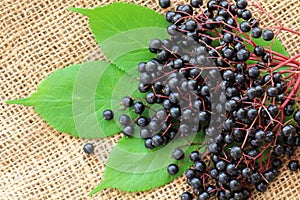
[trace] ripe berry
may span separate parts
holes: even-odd
[[[186,4],[178,7],[177,6],[177,11],[180,11],[184,13],[185,14],[187,14],[192,15],[193,13],[193,9],[190,5]]]
[[[230,189],[234,190],[238,190],[240,186],[240,184],[238,180],[234,179],[230,181],[229,185]]]
[[[248,5],[247,0],[237,0],[237,4],[236,2],[237,8],[241,9],[245,9],[247,6]]]
[[[222,184],[226,184],[224,185],[228,184],[229,176],[224,172],[220,172],[219,176],[218,177],[218,181]]]
[[[300,122],[300,111],[298,110],[294,113],[293,117],[294,119],[297,123]]]
[[[171,23],[173,18],[176,14],[176,13],[172,11],[168,11],[166,14],[166,20]]]
[[[256,46],[254,49],[254,54],[258,56],[260,56],[264,55],[265,52],[263,47],[259,46]]]
[[[203,1],[201,0],[190,0],[190,4],[195,8],[198,8],[203,5]]]
[[[247,61],[248,60],[250,56],[250,52],[248,50],[244,49],[240,49],[237,53],[237,57],[239,61]]]
[[[269,182],[271,182],[275,180],[276,176],[273,172],[274,171],[269,170],[265,172],[264,171],[263,175],[265,179]]]
[[[94,152],[94,148],[93,144],[89,143],[86,143],[83,147],[84,152],[87,154],[92,154]]]
[[[250,182],[254,184],[258,183],[261,179],[261,177],[259,173],[260,172],[253,172],[251,176],[250,177]]]
[[[260,72],[261,71],[257,68],[259,67],[254,66],[252,68],[251,66],[249,70],[248,71],[248,76],[253,79],[255,79],[259,76]]]
[[[236,167],[237,166],[233,163],[229,163],[226,168],[226,173],[230,175],[236,175],[238,173]]]
[[[210,197],[208,193],[206,192],[202,192],[199,197],[198,200],[208,200]]]
[[[267,53],[265,53],[262,57],[262,61],[265,63],[270,63],[272,61],[272,57],[271,54]]]
[[[255,134],[255,139],[259,141],[263,141],[266,137],[266,133],[262,130],[258,130]]]
[[[282,145],[278,144],[277,144],[274,149],[274,154],[277,156],[281,156],[284,152],[284,147]]]
[[[296,128],[292,125],[286,125],[282,128],[282,132],[281,133],[286,137],[291,136],[296,133]]]
[[[253,28],[251,32],[251,36],[254,38],[258,38],[261,37],[262,33],[262,30],[260,28],[256,27],[254,28]]]
[[[182,149],[177,148],[173,150],[175,151],[172,152],[172,157],[177,160],[180,160],[184,158],[184,153]]]
[[[162,145],[164,142],[163,137],[160,135],[155,134],[152,138],[152,144],[157,147],[158,146]]]
[[[244,21],[240,24],[240,28],[242,32],[249,32],[251,29],[251,27],[249,23],[250,22]]]
[[[232,49],[228,48],[226,48],[223,52],[224,57],[230,60],[232,59],[234,55],[234,51]]]
[[[202,183],[200,179],[197,177],[193,177],[195,178],[192,178],[191,182],[190,182],[192,187],[196,189],[198,189],[202,187]]]
[[[224,33],[222,40],[223,41],[227,43],[231,43],[233,40],[233,35],[231,33],[225,32],[227,33]]]
[[[141,102],[138,102],[134,103],[133,107],[133,111],[137,114],[142,114],[145,109],[145,107],[143,103]]]
[[[103,116],[105,120],[109,120],[113,119],[113,115],[114,117],[112,110],[104,110],[103,112]]]
[[[248,20],[252,17],[252,13],[248,10],[246,9],[242,12],[241,16],[244,20]]]
[[[158,52],[162,47],[162,43],[159,39],[155,38],[151,40],[149,44],[149,48],[150,52],[154,53],[158,53]]]
[[[284,112],[285,116],[289,116],[293,115],[294,111],[294,106],[292,105],[286,105],[284,108]]]
[[[267,131],[266,134],[265,141],[268,143],[270,143],[274,141],[275,139],[275,134],[271,131]]]
[[[192,169],[188,169],[187,171],[186,169],[185,176],[189,179],[191,179],[195,177],[196,175],[196,171]]]
[[[210,170],[210,176],[215,179],[217,179],[219,172],[216,168],[214,168]]]
[[[256,190],[260,192],[265,192],[267,188],[268,184],[264,181],[259,182],[256,186]]]
[[[146,148],[151,149],[152,149],[156,146],[154,146],[151,138],[147,138],[145,141],[145,143],[144,143]]]
[[[137,125],[141,127],[144,127],[148,125],[148,119],[142,116],[140,117],[139,117],[137,121]]]
[[[207,7],[208,9],[212,11],[217,9],[217,7],[218,3],[216,1],[212,0],[210,0],[209,2],[208,0]]]
[[[182,192],[181,199],[182,200],[193,200],[193,195],[192,194],[188,192],[184,192],[183,194]]]
[[[131,120],[129,116],[124,114],[125,115],[121,115],[119,118],[120,125],[121,124],[125,126],[130,124],[131,122]]]
[[[297,160],[292,160],[288,163],[288,167],[290,171],[297,171],[299,168],[299,164]]]
[[[277,169],[278,169],[282,166],[282,162],[279,158],[275,158],[272,162],[272,167],[273,167]]]
[[[141,128],[140,131],[140,137],[146,139],[146,138],[150,138],[152,135],[152,133],[146,128]],[[152,144],[152,141],[151,142]]]
[[[263,39],[267,41],[269,41],[273,39],[274,37],[274,32],[270,30],[265,30],[263,33]]]
[[[197,27],[197,23],[192,19],[191,19],[187,21],[185,25],[186,25],[186,30],[191,31],[191,32],[195,30]]]
[[[206,169],[206,164],[202,161],[196,161],[194,164],[194,169],[199,172],[202,173],[204,173]]]
[[[269,87],[267,90],[267,95],[270,97],[276,97],[278,93],[278,89],[274,87]]]
[[[226,162],[223,160],[221,160],[216,163],[216,167],[219,172],[224,171],[226,167]]]
[[[255,88],[254,87],[250,87],[246,92],[247,97],[251,99],[254,99],[256,97],[256,93],[257,93]]]
[[[124,127],[122,133],[123,131],[124,135],[129,136],[133,136],[135,131],[135,130],[133,126],[126,126]]]
[[[133,104],[133,99],[131,97],[125,96],[127,97],[123,97],[121,101],[121,105],[125,106],[126,107],[131,107]]]
[[[252,170],[249,168],[247,167],[243,169],[242,172],[242,176],[246,178],[249,178],[252,174]]]
[[[174,175],[178,173],[179,169],[177,165],[175,164],[170,164],[167,169],[167,171],[170,175]]]
[[[170,5],[170,0],[159,0],[159,4],[161,8],[168,8]]]
[[[200,159],[200,153],[198,151],[195,151],[191,152],[190,156],[189,156],[191,161],[194,162],[201,160]]]
[[[235,160],[237,160],[241,158],[243,154],[243,149],[242,151],[241,147],[235,146],[231,148],[230,153],[231,157]]]

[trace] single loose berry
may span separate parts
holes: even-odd
[[[170,5],[170,0],[159,0],[159,4],[161,8],[168,8]]]
[[[94,152],[94,148],[93,144],[89,143],[86,143],[83,147],[84,152],[87,154],[92,154]]]
[[[174,175],[178,173],[179,169],[177,165],[175,164],[170,164],[167,169],[167,171],[170,175]]]
[[[105,120],[109,120],[113,119],[113,115],[114,117],[113,112],[112,110],[104,110],[103,112],[103,116]]]
[[[292,160],[288,163],[288,167],[290,171],[297,171],[299,168],[299,162],[296,160]]]

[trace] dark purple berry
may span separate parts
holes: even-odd
[[[179,169],[177,165],[175,164],[170,164],[167,169],[167,171],[170,175],[174,175],[178,173]]]
[[[92,154],[94,152],[94,148],[93,144],[89,143],[86,143],[83,147],[84,152],[87,154]]]
[[[113,116],[113,111],[111,110],[104,110],[103,112],[103,116],[105,120],[112,120],[114,115]]]

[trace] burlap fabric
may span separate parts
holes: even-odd
[[[113,2],[112,0],[75,0],[67,1],[45,0],[0,0],[0,7],[0,82],[1,93],[0,142],[0,199],[110,199],[176,199],[185,188],[184,178],[179,179],[163,187],[151,191],[131,194],[112,189],[105,190],[92,197],[88,197],[88,192],[100,182],[104,171],[105,161],[113,145],[120,136],[94,141],[98,152],[101,156],[88,156],[83,153],[82,146],[86,141],[74,138],[64,133],[59,133],[47,125],[32,108],[5,104],[6,100],[25,97],[36,90],[37,86],[43,79],[56,70],[70,65],[92,59],[102,58],[101,54],[94,53],[97,47],[89,28],[87,18],[65,10],[69,7],[94,7]],[[300,199],[299,173],[291,173],[285,168],[276,182],[272,183],[270,188],[265,194],[259,195],[255,193],[252,199]],[[264,0],[260,1],[266,9],[278,18],[287,26],[300,31],[300,0]],[[289,34],[282,34],[280,38],[292,56],[300,52],[300,38]],[[158,7],[157,1],[151,0],[130,0],[130,2],[150,7],[162,12]]]

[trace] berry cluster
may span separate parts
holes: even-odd
[[[162,40],[154,39],[150,41],[149,50],[158,56],[147,62],[141,62],[138,66],[140,76],[138,90],[142,93],[146,93],[145,101],[137,101],[133,98],[126,96],[121,101],[121,105],[131,109],[139,116],[134,120],[128,115],[120,116],[119,121],[124,127],[122,132],[127,136],[133,136],[137,133],[135,123],[139,128],[139,136],[145,139],[145,147],[151,149],[164,145],[173,140],[182,138],[193,133],[203,134],[207,135],[207,153],[200,152],[201,145],[195,145],[195,150],[187,156],[181,148],[176,148],[171,155],[176,160],[181,160],[188,156],[193,166],[184,173],[191,190],[183,193],[180,199],[187,200],[195,198],[201,200],[207,199],[215,195],[220,199],[250,199],[252,185],[260,192],[266,191],[269,183],[275,180],[279,173],[279,169],[282,165],[282,156],[287,156],[289,160],[288,168],[292,171],[299,171],[299,162],[294,154],[295,150],[300,144],[300,111],[295,109],[296,105],[296,96],[300,83],[299,67],[300,63],[296,61],[296,57],[288,58],[278,52],[272,51],[272,45],[268,47],[260,46],[255,39],[261,38],[266,41],[272,41],[278,33],[261,27],[258,19],[253,18],[252,13],[248,8],[248,0],[227,1],[209,0],[205,10],[202,0],[191,0],[190,4],[180,5],[174,10],[167,11],[166,20],[171,23],[166,29],[171,38]],[[150,117],[145,111],[150,109],[150,104],[160,104],[163,109],[156,110]],[[167,171],[171,176],[178,173],[180,165],[170,164]],[[168,8],[171,4],[169,0],[159,0],[159,5],[163,8]],[[106,110],[103,115],[108,121],[114,117],[112,111]]]

